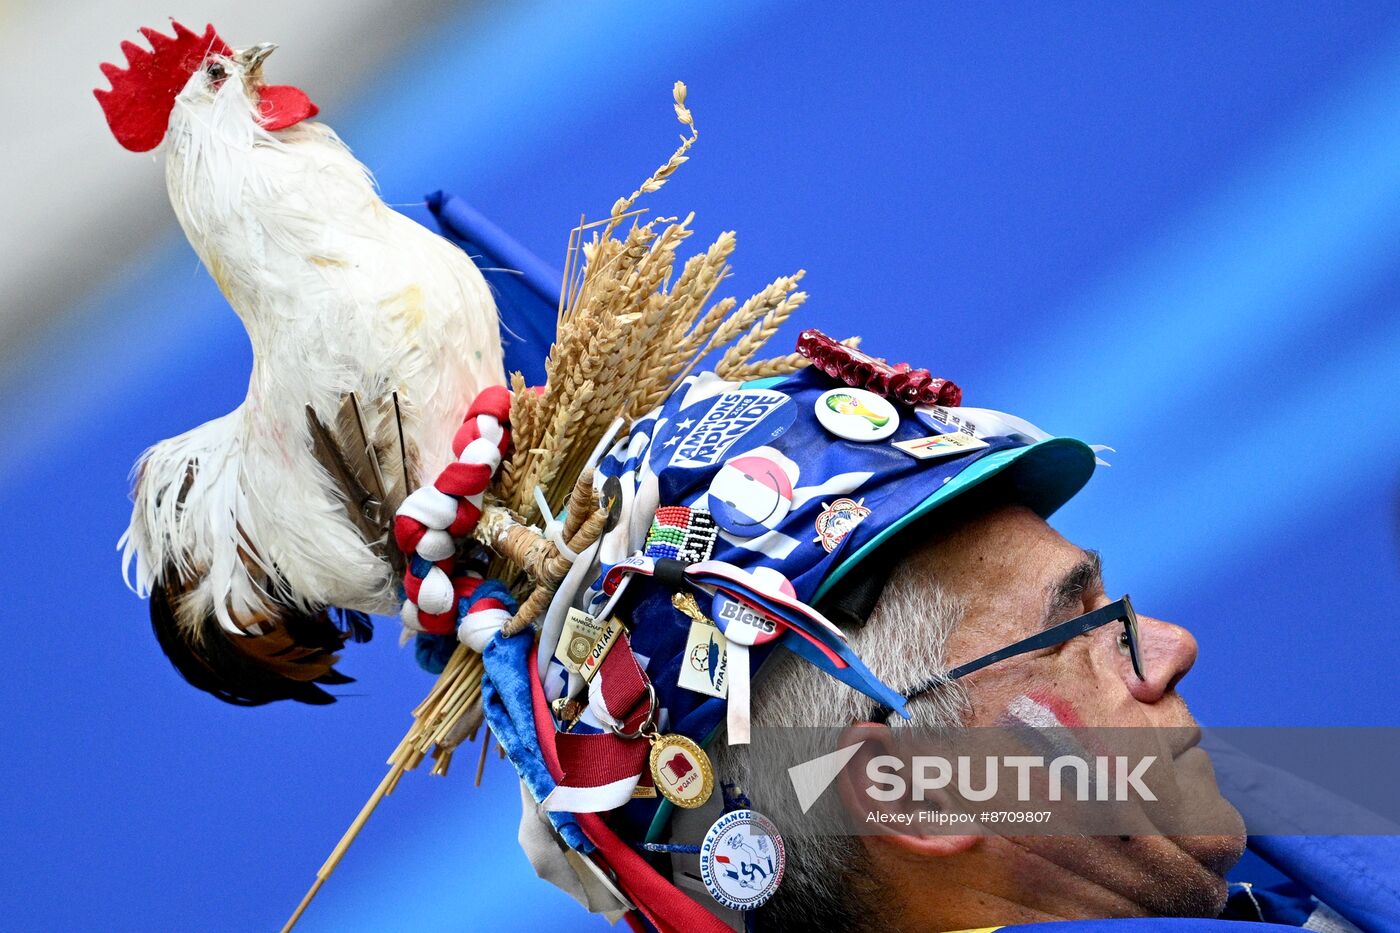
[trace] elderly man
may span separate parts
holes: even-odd
[[[851,639],[859,654],[884,681],[908,692],[913,725],[997,726],[1029,702],[1077,725],[1179,729],[1195,724],[1176,688],[1196,659],[1196,640],[1182,627],[1137,615],[1135,647],[1122,625],[1107,625],[986,667],[921,694],[920,683],[1110,604],[1098,556],[1066,541],[1032,510],[1014,501],[1014,491],[999,483],[933,519],[881,556],[894,568],[868,620]],[[828,836],[791,846],[789,873],[764,912],[773,929],[867,929],[950,930],[1059,919],[1148,916],[1216,917],[1226,905],[1225,873],[1244,851],[1243,828],[1214,836],[1011,837],[893,832],[857,837]],[[756,694],[755,723],[764,726],[838,725],[880,719],[868,701],[791,656],[775,657]],[[748,747],[719,747],[720,770],[746,774]],[[757,786],[749,794],[760,810],[767,805]],[[1131,650],[1140,651],[1141,676],[1136,672]]]
[[[1011,414],[958,407],[956,389],[938,403],[902,396],[886,368],[809,331],[803,345],[818,365],[790,376],[737,385],[706,374],[688,377],[597,464],[597,483],[613,507],[609,530],[560,587],[538,640],[497,637],[486,650],[486,717],[523,779],[521,842],[537,871],[594,911],[654,930],[953,930],[1068,920],[1097,930],[1090,918],[1243,918],[1273,922],[1336,922],[1316,929],[1385,929],[1394,891],[1376,884],[1354,898],[1341,869],[1350,855],[1328,856],[1314,845],[1294,877],[1352,905],[1353,927],[1299,887],[1287,901],[1245,888],[1238,907],[1224,877],[1244,851],[1243,822],[1216,791],[1178,685],[1194,662],[1198,646],[1185,628],[1137,614],[1128,599],[1104,588],[1099,556],[1063,539],[1045,521],[1090,479],[1099,449],[1047,434]],[[1157,737],[1194,792],[1176,801],[1189,829],[1174,832],[1155,810],[1130,828],[1081,832],[921,832],[892,824],[864,834],[834,832],[800,796],[796,769],[772,766],[784,733],[802,732],[819,759],[839,752],[837,793],[847,815],[888,805],[891,824],[912,805],[908,795],[872,796],[861,778],[898,736],[1011,724],[1032,730],[1104,727]],[[1111,764],[1093,778],[1099,791],[1127,777]],[[1172,919],[1182,931],[1225,921]],[[937,381],[914,370],[910,380],[926,388]],[[1277,864],[1302,864],[1276,849]]]

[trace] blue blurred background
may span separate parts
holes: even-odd
[[[1014,411],[1050,430],[1114,446],[1113,464],[1056,518],[1067,536],[1105,552],[1110,591],[1128,590],[1147,612],[1193,628],[1202,658],[1182,688],[1201,721],[1217,725],[1398,725],[1394,607],[1400,603],[1400,8],[1393,4],[998,5],[898,7],[789,3],[456,5],[415,0],[386,32],[367,2],[348,6],[367,34],[334,44],[304,22],[280,36],[225,1],[174,11],[189,22],[214,19],[230,43],[282,42],[269,74],[305,88],[378,179],[386,200],[428,223],[421,196],[441,187],[464,197],[556,266],[579,213],[600,216],[670,152],[676,135],[668,94],[684,78],[701,135],[694,156],[651,207],[667,214],[696,209],[701,234],[739,231],[732,292],[741,298],[778,273],[807,269],[805,322],[959,381],[969,404]],[[96,56],[62,65],[76,91],[53,106],[93,142],[62,157],[143,177],[140,204],[100,223],[84,217],[60,178],[29,186],[48,209],[11,215],[12,236],[45,239],[43,218],[58,210],[77,232],[6,281],[0,438],[5,671],[4,920],[13,929],[275,929],[371,789],[430,681],[397,646],[392,623],[341,667],[359,679],[332,708],[231,709],[184,685],[155,647],[143,604],[122,586],[114,545],[127,520],[127,471],[144,446],[227,411],[243,397],[251,357],[244,333],[174,226],[155,164],[117,149],[86,89],[138,24],[160,25],[168,8],[124,0],[115,26],[66,24]],[[519,794],[507,767],[493,759],[478,790],[464,762],[445,781],[414,773],[384,805],[305,918],[304,930],[578,929],[601,925],[533,876],[515,841]],[[35,43],[12,10],[4,42]],[[297,58],[296,35],[319,51]]]

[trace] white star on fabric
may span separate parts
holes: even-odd
[[[679,430],[688,430],[694,423],[693,419],[688,418],[676,424],[676,428]]]
[[[676,435],[671,437],[668,441],[663,444],[663,447],[669,448],[674,446],[678,443],[680,438]]]

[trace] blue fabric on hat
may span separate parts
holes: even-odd
[[[509,638],[499,631],[487,645],[483,657],[482,699],[486,722],[536,801],[543,801],[557,785],[544,761],[536,730],[528,665],[533,663],[533,635],[528,631]],[[547,815],[567,845],[588,853],[594,848],[571,813],[550,810]]]
[[[1032,444],[1012,444],[978,458],[935,489],[917,506],[845,552],[841,562],[823,581],[814,598],[819,598],[847,573],[879,549],[890,537],[947,501],[996,476],[1003,476],[1009,480],[1004,486],[1008,500],[1028,507],[1044,518],[1048,518],[1084,486],[1095,468],[1095,457],[1091,448],[1074,438],[1056,437]]]
[[[750,570],[763,565],[777,569],[792,582],[798,598],[810,602],[822,580],[841,560],[897,519],[914,510],[931,492],[980,458],[1018,444],[1006,439],[992,439],[987,447],[956,457],[921,461],[893,447],[892,442],[923,437],[929,433],[903,406],[900,425],[889,439],[868,444],[837,438],[819,424],[813,411],[818,395],[840,383],[810,368],[763,388],[733,387],[684,407],[685,387],[674,393],[657,419],[646,459],[657,476],[660,505],[710,506],[709,487],[726,464],[737,459],[777,468],[792,485],[794,496],[786,514],[772,531],[761,537],[741,538],[725,533],[716,544],[713,558]],[[830,554],[817,540],[816,523],[826,506],[839,498],[853,498],[872,512],[849,532]],[[761,484],[755,484],[758,499],[765,494]],[[740,402],[745,396],[755,400],[746,406]]]
[[[544,362],[555,332],[561,277],[559,273],[457,195],[439,191],[427,196],[426,203],[445,237],[464,249],[477,265],[492,290],[501,317],[505,372],[521,371],[530,385],[543,385],[545,381]]]
[[[740,386],[705,373],[679,384],[658,411],[635,424],[628,439],[612,448],[597,471],[624,484],[630,510],[646,514],[623,517],[636,531],[648,526],[656,506],[687,506],[717,512],[722,530],[711,557],[749,571],[768,566],[787,577],[798,599],[810,604],[842,565],[868,556],[893,529],[993,475],[1013,469],[1013,493],[1046,515],[1081,487],[1093,468],[1093,452],[1076,440],[1043,441],[1044,455],[1011,438],[988,438],[986,447],[952,457],[920,460],[892,446],[896,441],[920,438],[930,433],[908,406],[896,406],[901,420],[892,437],[868,444],[828,433],[814,414],[818,396],[841,383],[811,368],[793,375]],[[724,718],[725,701],[680,688],[677,683],[690,624],[653,580],[640,579],[631,585],[621,609],[632,624],[632,645],[656,688],[670,728],[702,742]],[[859,665],[835,671],[819,651],[793,632],[777,642],[869,694],[894,696]],[[830,508],[840,499],[850,499],[870,511],[827,551],[817,530],[823,512],[853,513]],[[755,672],[776,645],[766,645],[749,652]],[[760,536],[742,537],[723,527],[767,529]],[[1038,454],[1038,472],[1021,463],[1028,451]]]

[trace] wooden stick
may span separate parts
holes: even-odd
[[[491,745],[491,734],[489,726],[484,729],[481,752],[476,772],[474,787],[480,787],[487,759],[487,754]]]
[[[390,768],[374,792],[366,802],[318,872],[314,882],[292,915],[282,929],[282,933],[289,933],[304,913],[319,890],[335,869],[346,852],[366,823],[370,816],[402,772],[395,768]]]

